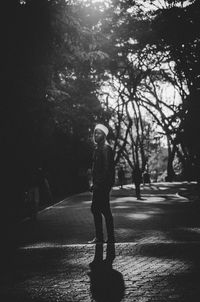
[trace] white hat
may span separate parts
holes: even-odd
[[[105,135],[107,136],[109,132],[108,128],[102,124],[97,124],[95,127],[94,131],[98,129],[104,132]]]

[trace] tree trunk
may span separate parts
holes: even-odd
[[[167,139],[168,145],[168,158],[167,171],[167,175],[166,180],[171,182],[171,180],[172,182],[175,176],[175,173],[173,167],[173,162],[175,153],[175,149],[173,147],[172,151],[171,148],[170,144],[169,139]]]

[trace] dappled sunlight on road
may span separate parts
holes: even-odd
[[[163,213],[164,212],[160,209],[156,209],[148,211],[144,211],[137,213],[130,213],[124,214],[125,217],[130,218],[136,220],[141,220],[150,218],[154,215],[159,215]]]
[[[44,250],[47,249],[47,250],[54,249],[73,248],[75,247],[78,248],[82,249],[82,248],[86,247],[86,244],[66,244],[62,244],[51,242],[41,242],[39,243],[27,244],[18,248],[20,250],[27,250],[44,249]],[[90,248],[91,250],[93,246],[87,244],[87,250],[89,246]]]
[[[87,200],[89,201],[83,201],[82,204],[91,204],[91,200]]]
[[[129,204],[137,203],[142,204],[140,203],[149,204],[153,203],[158,204],[171,204],[177,202],[189,202],[189,200],[187,198],[181,197],[177,194],[165,194],[164,196],[160,196],[151,194],[143,194],[141,200],[137,200],[137,198],[135,197],[125,196],[127,197],[118,197],[111,201],[112,204],[121,203],[131,203]]]
[[[162,277],[166,274],[168,274],[168,270],[172,270],[175,272],[176,269],[178,269],[179,273],[184,272],[188,269],[189,269],[191,264],[187,261],[176,259],[171,259],[170,261],[167,259],[161,258],[163,259],[159,261],[157,257],[155,256],[156,257],[151,256],[151,257],[146,256],[142,256],[133,263],[133,256],[126,256],[126,262],[130,262],[130,266],[132,263],[133,269],[132,277],[135,275],[134,270],[136,273],[139,267],[141,270],[141,263],[143,263],[142,267],[149,266],[150,266],[149,263],[151,263],[151,266],[149,272],[147,269],[146,274],[147,275],[151,274],[152,279],[162,272]],[[122,261],[124,260],[122,259],[118,259]]]
[[[148,231],[150,232],[146,232],[145,237],[142,238],[137,241],[138,244],[151,244],[156,242],[168,244],[177,242],[177,241],[170,238],[165,232],[159,231],[154,231],[152,235],[152,231]]]
[[[159,190],[165,191],[168,190],[168,187],[160,187],[152,186],[151,185],[150,189],[156,190],[154,189]]]
[[[116,227],[115,233],[120,235],[124,235],[122,234],[127,235],[129,233],[130,234],[134,233],[134,232],[133,228],[130,228],[126,227],[128,228],[119,227],[117,229]]]
[[[126,205],[118,205],[120,206],[115,206],[115,209],[131,209],[132,208],[131,204],[130,206]]]
[[[199,231],[191,229],[200,226],[198,215],[194,216],[190,219],[189,211],[193,211],[193,204],[187,199],[171,192],[167,194],[164,190],[154,194],[155,191],[149,191],[142,195],[142,200],[137,200],[133,194],[133,190],[129,188],[126,190],[115,190],[115,195],[111,195],[111,207],[113,214],[117,242],[138,242],[150,239],[152,240],[173,242],[175,240],[181,241],[190,236],[195,237],[195,241],[199,235]],[[85,244],[94,237],[94,223],[92,214],[90,209],[92,196],[88,193],[84,193],[69,198],[40,212],[35,222],[30,221],[20,227],[19,238],[20,245],[30,248],[42,249],[58,247],[67,244]],[[178,230],[183,224],[187,222],[187,226],[191,228],[186,230]],[[161,235],[160,231],[164,231],[165,235]],[[107,239],[105,231],[105,240]],[[127,193],[125,197],[124,191]]]
[[[53,208],[57,210],[58,209],[64,209],[70,206],[66,205],[64,206],[53,206]],[[52,208],[52,207],[51,206],[51,208]],[[49,207],[49,209],[50,209],[50,208]]]
[[[27,244],[19,248],[20,249],[28,250],[28,249],[32,250],[30,249],[43,249],[54,248],[63,247],[63,245],[59,245],[53,242],[38,242],[40,243]]]
[[[112,273],[112,278],[108,279],[111,271],[102,267],[96,270],[95,274],[91,275],[89,264],[94,258],[95,249],[95,245],[60,245],[54,246],[46,242],[37,249],[33,247],[24,248],[19,250],[15,258],[14,269],[14,275],[10,272],[6,271],[9,282],[5,285],[3,283],[2,289],[8,296],[12,291],[13,295],[11,301],[17,300],[22,301],[58,301],[62,302],[69,301],[93,301],[91,298],[91,284],[102,293],[102,290],[113,289],[120,285],[116,281],[117,275]],[[140,243],[115,243],[116,256],[113,263],[112,272],[119,272],[123,278],[126,291],[124,301],[146,301],[147,296],[149,301],[198,301],[191,299],[180,299],[190,291],[195,295],[198,291],[199,275],[198,271],[199,267],[199,262],[193,261],[193,258],[198,259],[200,246],[195,244],[191,246],[186,243],[180,244],[161,243],[153,243],[150,237],[144,242]],[[104,258],[106,255],[106,245],[104,245],[103,250]],[[97,301],[118,301],[117,299],[111,300],[94,300]],[[113,287],[107,287],[109,279]],[[197,265],[196,272],[194,266]],[[194,253],[189,250],[193,251],[198,250]],[[45,247],[49,244],[49,248]]]
[[[176,239],[177,237],[180,241],[180,237],[181,239],[184,233],[184,238],[188,238],[186,239],[190,241],[196,241],[194,240],[200,241],[200,227],[180,227],[178,228],[177,228],[175,233],[174,235]]]
[[[200,228],[179,228],[180,230],[194,232],[192,233],[200,234]]]
[[[130,218],[136,220],[142,220],[150,218],[152,215],[153,214],[143,213],[129,213],[124,215],[128,218]]]
[[[115,204],[116,203],[130,203],[128,202],[134,203],[132,202],[137,203],[160,203],[166,200],[165,199],[165,198],[157,196],[151,195],[153,196],[148,195],[144,195],[142,199],[143,200],[137,200],[137,198],[135,197],[124,197],[116,198],[112,201],[111,199],[111,203]]]
[[[200,276],[199,272],[200,264],[199,256],[200,250],[200,205],[176,194],[185,188],[166,183],[164,184],[155,184],[154,189],[146,186],[142,188],[142,200],[136,200],[134,186],[121,189],[115,189],[111,196],[111,206],[114,219],[115,233],[115,258],[113,262],[113,270],[119,271],[123,276],[125,284],[127,301],[135,301],[139,302],[150,301],[197,301],[189,297],[200,296],[199,281]],[[6,267],[5,271],[7,280],[11,280],[6,286],[2,285],[2,292],[8,296],[12,293],[12,301],[58,301],[62,302],[71,301],[91,301],[90,285],[93,284],[88,273],[90,269],[89,264],[93,259],[95,254],[95,244],[87,244],[94,236],[94,222],[90,208],[92,196],[90,193],[83,193],[69,198],[41,211],[35,221],[25,221],[16,232],[19,242],[16,253],[11,262],[10,271]],[[107,271],[99,281],[98,286],[102,286],[102,279],[107,287]],[[106,242],[103,246],[103,255],[104,261],[107,257],[106,248]],[[107,235],[104,231],[104,239],[107,240]],[[26,299],[27,295],[31,300]],[[186,299],[182,299],[183,295]]]
[[[160,230],[151,229],[145,230],[138,232],[137,228],[131,228],[117,227],[115,231],[117,242],[125,243],[132,242],[132,244],[140,245],[141,244],[154,244],[155,242],[164,243],[174,243],[178,241],[176,240],[171,238],[166,232]]]

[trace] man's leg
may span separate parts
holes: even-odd
[[[115,241],[114,232],[114,226],[113,217],[111,211],[109,201],[104,207],[102,210],[102,212],[105,218],[106,228],[107,230],[108,242],[113,242]]]
[[[102,215],[100,210],[93,202],[91,209],[92,215],[93,213],[95,227],[96,239],[99,241],[103,241],[103,232]]]
[[[104,260],[104,264],[108,265],[107,266],[107,267],[112,268],[112,264],[116,256],[115,253],[115,244],[114,242],[110,243],[108,241],[106,252],[106,259]]]

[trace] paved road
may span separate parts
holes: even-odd
[[[109,253],[109,246],[104,244],[102,252],[101,247],[86,244],[94,235],[93,220],[90,212],[91,196],[89,192],[70,197],[59,203],[42,211],[35,223],[28,221],[23,222],[15,232],[15,236],[18,247],[10,256],[9,263],[5,266],[0,278],[0,293],[1,301],[63,301],[67,302],[86,301],[114,302],[121,301],[132,302],[160,301],[174,301],[195,302],[200,300],[200,289],[199,284],[200,270],[200,209],[197,201],[193,202],[177,194],[188,185],[179,183],[157,183],[150,187],[146,186],[142,189],[143,201],[137,201],[132,186],[127,186],[123,189],[115,188],[112,193],[111,203],[115,226],[116,240],[115,249],[116,257],[113,263],[113,270],[103,266],[97,270],[90,270],[88,265],[93,259],[95,255]]]

